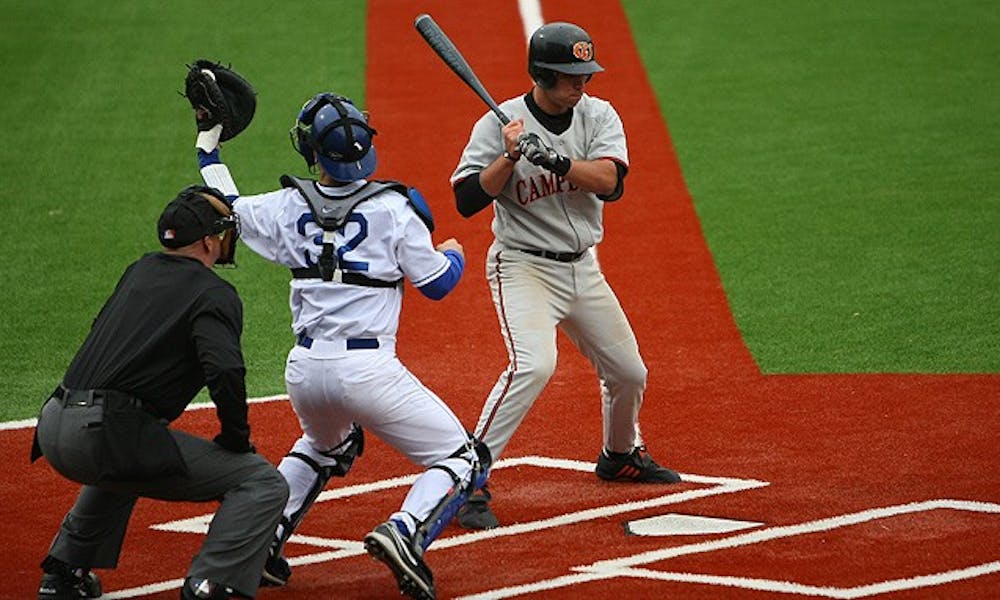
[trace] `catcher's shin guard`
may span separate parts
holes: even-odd
[[[427,518],[417,524],[413,537],[413,544],[419,548],[422,554],[451,521],[475,490],[480,489],[486,483],[492,460],[489,450],[484,444],[473,438],[468,444],[459,449],[447,459],[432,466],[427,470],[436,469],[444,471],[451,477],[453,484],[431,512]],[[465,472],[466,476],[461,476],[455,471]]]
[[[271,547],[271,554],[276,556],[280,555],[282,548],[333,476],[343,477],[347,475],[357,457],[362,456],[364,445],[364,437],[362,428],[355,424],[353,430],[340,445],[326,452],[320,452],[309,446],[305,440],[300,439],[282,460],[278,468],[288,483],[290,490],[290,495]]]

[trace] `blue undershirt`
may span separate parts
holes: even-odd
[[[443,298],[456,286],[462,275],[464,268],[464,259],[456,250],[444,250],[444,255],[448,258],[451,263],[447,271],[437,278],[418,288],[421,293],[432,300],[439,300]]]

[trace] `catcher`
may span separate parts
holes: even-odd
[[[188,76],[188,94],[198,122],[197,149],[203,178],[224,191],[242,222],[242,238],[253,252],[292,271],[290,306],[296,342],[289,353],[285,373],[287,391],[303,432],[277,468],[289,483],[290,495],[262,577],[270,585],[284,585],[292,574],[282,550],[332,476],[345,477],[364,448],[364,428],[424,468],[398,510],[364,537],[366,551],[391,568],[401,592],[422,600],[435,598],[433,575],[423,559],[424,552],[485,479],[491,460],[483,445],[470,435],[448,405],[412,375],[395,354],[395,346],[405,278],[425,296],[439,301],[459,283],[464,267],[463,247],[453,238],[434,245],[431,212],[418,191],[396,182],[369,179],[378,164],[373,139],[376,134],[365,114],[346,97],[323,92],[306,101],[290,130],[293,146],[319,181],[283,175],[281,190],[241,197],[226,165],[221,162],[218,145],[245,127],[250,100],[244,96],[231,103],[232,94],[247,96],[244,82],[226,92],[235,75],[213,63],[197,67]]]

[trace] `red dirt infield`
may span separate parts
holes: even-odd
[[[1000,487],[996,446],[1000,407],[1000,375],[761,375],[741,339],[692,205],[667,131],[618,2],[600,0],[590,2],[544,1],[545,20],[573,20],[591,32],[605,72],[594,78],[589,92],[611,100],[625,121],[632,163],[624,198],[606,209],[607,241],[600,246],[600,260],[636,330],[650,374],[642,427],[653,457],[689,476],[678,486],[611,484],[596,479],[591,468],[600,447],[600,404],[595,372],[563,338],[558,371],[513,440],[492,479],[496,512],[506,527],[472,534],[452,525],[427,555],[440,598],[747,598],[796,597],[987,598],[1000,596]],[[524,68],[524,35],[515,3],[476,4],[474,29],[453,1],[370,1],[367,102],[379,145],[379,177],[398,179],[420,188],[434,209],[438,240],[453,236],[464,244],[468,263],[465,278],[453,295],[438,304],[407,293],[398,352],[413,372],[451,404],[471,429],[490,387],[506,362],[483,273],[484,252],[490,241],[489,210],[465,221],[456,213],[447,180],[472,126],[485,107],[430,50],[413,28],[414,17],[426,11],[443,27],[497,100],[525,92],[530,83]],[[371,439],[350,477],[334,482],[297,533],[305,537],[288,547],[295,571],[287,588],[261,590],[258,598],[397,598],[390,572],[360,551],[360,539],[402,501],[406,483],[385,480],[415,474],[415,468],[378,440]],[[77,489],[42,463],[28,465],[31,428],[0,431],[0,448],[9,461],[1,480],[6,579],[0,598],[34,597],[41,559]],[[199,523],[154,529],[150,527],[211,514],[215,506],[141,500],[134,512],[119,569],[100,572],[108,597],[173,597],[200,540]],[[297,423],[286,401],[253,404],[250,417],[258,450],[276,463],[299,435]],[[671,514],[743,523],[740,531],[628,535],[626,522]],[[217,430],[213,409],[186,412],[176,426],[210,436]]]

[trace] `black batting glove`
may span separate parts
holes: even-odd
[[[533,164],[540,166],[560,176],[565,176],[569,171],[571,164],[570,159],[557,153],[554,149],[544,144],[536,133],[526,133],[519,139],[518,149],[522,156]]]
[[[533,164],[544,167],[550,161],[550,154],[555,154],[554,150],[546,146],[536,133],[528,133],[523,135],[519,138],[518,145],[518,150],[524,158]]]

